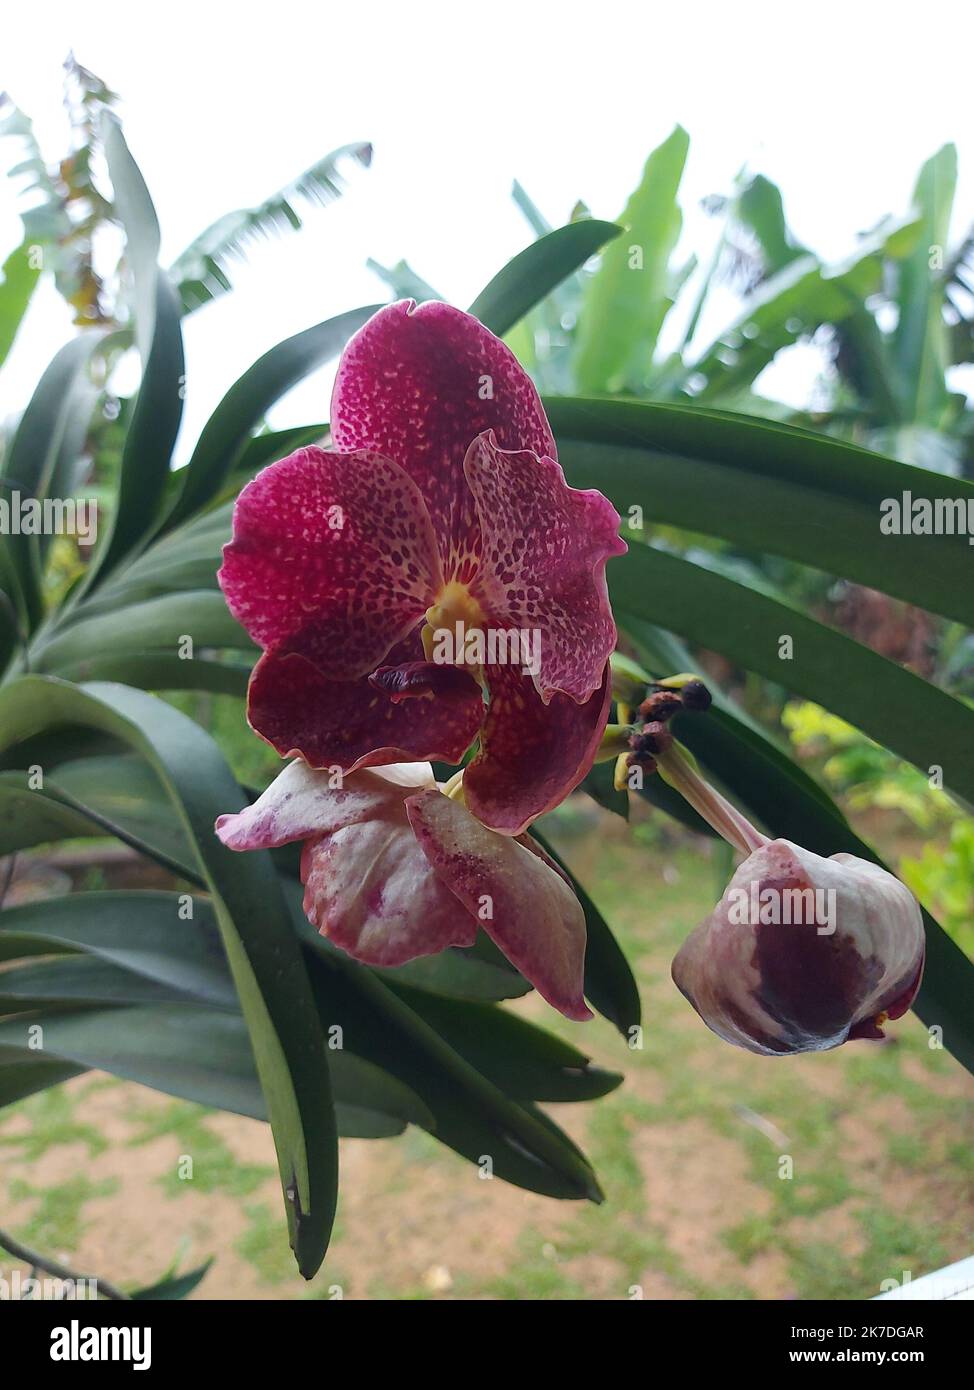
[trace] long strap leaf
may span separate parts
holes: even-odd
[[[278,876],[269,855],[261,853],[238,856],[224,849],[212,831],[216,815],[241,808],[244,797],[211,739],[195,722],[145,693],[117,685],[95,683],[81,687],[42,677],[26,677],[0,690],[0,727],[8,744],[68,722],[114,735],[147,759],[168,792],[199,857],[211,895],[233,980],[245,1015],[265,1101],[275,1139],[292,1243],[300,1270],[309,1278],[322,1262],[334,1216],[337,1191],[337,1134],[329,1089],[327,1046]]]

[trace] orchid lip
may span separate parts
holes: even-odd
[[[361,771],[336,785],[327,771],[312,769],[300,759],[290,764],[250,807],[218,818],[217,835],[228,848],[242,852],[302,841],[301,872],[305,915],[319,932],[364,964],[390,967],[455,946],[472,947],[481,928],[549,1003],[574,1020],[583,1021],[591,1016],[584,1002],[585,917],[571,883],[535,841],[493,833],[464,807],[463,772],[437,786],[430,765],[419,762]]]

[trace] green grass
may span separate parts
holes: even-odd
[[[27,1221],[16,1226],[13,1233],[28,1245],[43,1252],[72,1251],[77,1247],[84,1228],[83,1207],[93,1199],[109,1196],[118,1189],[119,1183],[111,1178],[96,1182],[81,1173],[62,1183],[41,1187],[17,1177],[8,1183],[8,1196],[13,1202],[33,1204],[34,1208]]]
[[[168,1197],[177,1197],[192,1189],[206,1193],[221,1192],[234,1197],[249,1197],[275,1170],[269,1165],[246,1164],[237,1159],[227,1145],[206,1123],[208,1112],[203,1106],[177,1100],[165,1107],[137,1112],[135,1118],[140,1128],[128,1143],[137,1146],[163,1136],[172,1136],[179,1151],[171,1169],[159,1177],[158,1182]]]
[[[26,1163],[34,1163],[50,1150],[59,1146],[77,1143],[85,1145],[89,1157],[93,1157],[105,1150],[108,1144],[97,1128],[76,1118],[76,1103],[62,1087],[56,1087],[29,1098],[17,1108],[28,1124],[26,1132],[0,1133],[0,1145],[17,1150],[17,1159]],[[11,1107],[7,1114],[14,1113],[15,1107]]]

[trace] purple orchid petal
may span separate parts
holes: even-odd
[[[440,693],[439,698],[396,701],[384,690],[374,688],[366,675],[356,680],[331,680],[302,655],[267,652],[255,666],[248,692],[248,718],[252,727],[284,757],[301,756],[315,768],[341,767],[346,773],[362,767],[421,759],[457,763],[478,733],[484,710],[480,688],[472,678]],[[422,655],[422,645],[416,633],[387,654],[396,665],[407,663]]]
[[[512,666],[489,668],[490,703],[481,733],[481,751],[466,770],[463,783],[469,809],[490,828],[507,835],[520,835],[534,819],[556,806],[581,782],[593,764],[608,718],[611,696],[606,664],[600,688],[581,706],[567,695],[554,695],[545,705],[531,678]]]
[[[494,834],[458,803],[434,789],[411,795],[404,804],[418,843],[437,876],[518,969],[551,1005],[573,1020],[584,1021],[592,1016],[582,999],[586,933],[584,915],[574,892],[537,852],[512,837]]]
[[[307,842],[302,854],[301,875],[305,887],[304,910],[311,923],[332,942],[362,962],[379,966],[396,966],[422,955],[434,954],[450,946],[471,946],[476,938],[477,923],[432,871],[400,804],[398,813],[378,820],[356,823]],[[447,798],[435,789],[430,794],[445,802]]]
[[[273,848],[396,812],[406,797],[435,784],[429,763],[420,762],[358,772],[346,780],[326,771],[311,769],[304,761],[295,760],[280,773],[255,802],[238,813],[221,815],[216,822],[216,834],[228,848],[240,851]]]
[[[473,572],[479,551],[479,531],[474,501],[463,472],[463,459],[472,440],[484,430],[495,430],[501,448],[528,449],[555,459],[555,445],[534,384],[506,345],[472,317],[442,302],[427,302],[418,307],[410,300],[390,304],[369,320],[347,344],[339,366],[332,399],[331,431],[338,450],[373,449],[400,464],[420,488],[432,519],[446,577],[466,581]]]
[[[342,454],[308,447],[265,469],[241,492],[234,510],[233,539],[225,548],[219,579],[232,613],[262,647],[305,655],[333,679],[349,679],[369,673],[417,623],[443,583],[430,518],[416,484],[394,463],[373,453]]]
[[[607,559],[626,553],[627,545],[618,535],[619,515],[602,493],[570,489],[558,463],[528,451],[500,449],[492,432],[475,438],[465,457],[464,471],[476,501],[482,536],[482,561],[470,590],[494,625],[530,633],[538,644],[539,668],[534,682],[545,701],[560,691],[583,703],[602,685],[605,664],[616,643],[616,629],[609,602],[605,572]]]

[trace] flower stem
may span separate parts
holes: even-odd
[[[62,1280],[76,1282],[82,1281],[95,1285],[99,1294],[110,1300],[129,1301],[130,1296],[110,1283],[95,1276],[84,1275],[69,1269],[65,1266],[23,1244],[0,1228],[0,1247],[35,1269],[40,1269]]]
[[[607,724],[601,743],[594,760],[597,763],[615,760],[619,756],[628,752],[630,748],[630,738],[634,731],[631,725],[626,723]]]
[[[710,826],[734,848],[748,855],[769,843],[769,839],[753,826],[746,817],[703,778],[675,741],[670,748],[656,757],[658,769],[668,783],[673,786]]]

